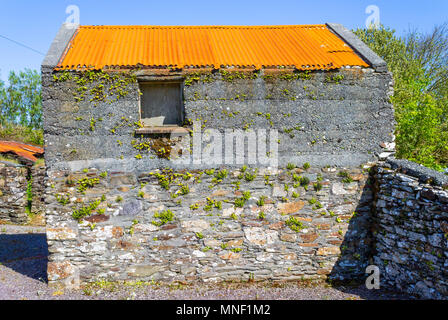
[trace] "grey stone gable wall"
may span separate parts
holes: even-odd
[[[392,90],[392,79],[390,73],[378,73],[371,69],[352,68],[334,72],[312,72],[309,79],[288,80],[274,79],[263,79],[263,72],[255,79],[238,79],[226,81],[218,74],[210,75],[207,81],[198,81],[184,87],[185,120],[200,121],[205,126],[201,129],[213,128],[222,132],[231,129],[274,129],[279,131],[278,149],[280,166],[290,162],[301,164],[307,162],[319,166],[333,165],[356,166],[376,159],[385,146],[393,142],[394,119],[393,108],[389,100]],[[139,135],[135,135],[135,122],[139,120],[139,95],[137,82],[129,84],[126,90],[129,94],[110,104],[101,102],[94,107],[87,96],[84,101],[76,102],[74,96],[78,87],[74,81],[55,82],[53,78],[54,73],[48,69],[43,69],[42,77],[43,83],[44,134],[46,147],[45,157],[48,168],[75,168],[86,167],[93,163],[115,167],[123,166],[138,169],[171,166],[169,161],[135,149],[131,144],[143,141]],[[335,76],[342,76],[341,80],[335,82],[328,79]],[[95,122],[94,130],[90,129],[91,120]],[[144,159],[135,159],[139,153]]]

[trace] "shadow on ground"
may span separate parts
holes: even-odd
[[[40,233],[38,234],[0,234],[0,263],[5,266],[17,272],[29,277],[40,281],[47,282],[48,249],[46,235],[45,233]]]

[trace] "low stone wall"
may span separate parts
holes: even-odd
[[[228,170],[226,176],[221,169],[186,172],[155,170],[151,173],[106,171],[102,168],[91,168],[76,172],[49,170],[46,188],[46,214],[49,251],[48,277],[50,285],[62,285],[68,287],[78,287],[80,283],[104,279],[113,280],[136,279],[166,282],[179,281],[274,280],[292,280],[326,278],[343,279],[363,278],[370,255],[371,237],[369,227],[373,197],[369,176],[369,165],[362,168],[321,168],[269,170],[261,168],[257,173],[252,169]],[[79,222],[73,218],[84,216]]]
[[[34,166],[31,168],[32,186],[32,205],[31,209],[33,213],[41,213],[45,212],[45,198],[44,200],[45,192],[44,182],[45,180],[45,168],[44,164],[39,166]]]
[[[27,220],[27,215],[25,209],[27,205],[27,196],[26,192],[27,188],[27,167],[12,166],[0,163],[0,220],[16,223],[25,223]]]
[[[5,162],[0,164],[0,220],[21,224],[28,222],[27,210],[30,209],[32,213],[43,213],[45,210],[44,192],[45,166],[34,166],[30,168],[20,165]],[[29,179],[32,179],[31,186],[32,199],[31,203],[31,207],[29,207],[27,190]]]
[[[376,182],[377,194],[375,221],[376,221],[375,236],[376,248],[374,263],[380,268],[381,284],[386,287],[399,290],[425,298],[434,299],[448,298],[448,176],[439,173],[405,160],[390,159],[377,168],[377,178]]]

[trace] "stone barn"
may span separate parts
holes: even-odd
[[[46,180],[45,184],[47,235],[49,249],[48,278],[50,285],[73,287],[100,279],[113,281],[140,280],[161,282],[284,281],[331,278],[341,280],[364,279],[367,265],[371,264],[374,233],[371,228],[377,187],[372,168],[394,152],[394,111],[389,99],[393,91],[392,77],[383,61],[352,33],[340,24],[264,26],[62,26],[42,65]]]

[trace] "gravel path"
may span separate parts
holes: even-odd
[[[231,283],[208,285],[201,284],[184,286],[180,285],[172,286],[134,282],[119,284],[115,283],[99,282],[77,291],[59,291],[48,287],[46,283],[46,271],[48,250],[46,245],[45,228],[39,227],[27,227],[8,225],[0,225],[0,300],[95,300],[111,299],[118,300],[124,299],[165,300],[175,299],[184,300],[201,300],[205,299],[236,300],[244,299],[253,300],[357,300],[396,299],[410,299],[408,297],[381,291],[367,290],[364,286],[358,287],[330,287],[322,284],[315,286],[306,286],[290,283],[281,285],[243,284]]]

